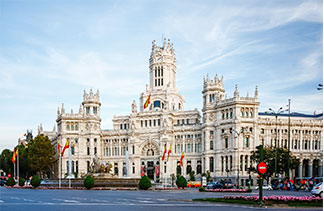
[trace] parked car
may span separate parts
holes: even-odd
[[[212,182],[207,185],[207,189],[223,189],[225,187],[223,183],[219,182]]]
[[[232,189],[234,186],[232,182],[230,181],[225,181],[224,184],[224,188],[228,189]]]
[[[6,184],[6,180],[4,179],[0,179],[0,186],[4,186]]]
[[[262,188],[264,190],[272,190],[274,189],[270,186],[272,185],[263,185]],[[255,186],[257,187],[254,189],[258,190],[259,188],[259,186]]]
[[[313,195],[323,197],[323,183],[321,183],[323,182],[319,183],[313,187],[313,190],[312,188],[311,192]]]

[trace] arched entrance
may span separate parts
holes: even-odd
[[[319,175],[319,160],[318,159],[314,159],[313,162],[313,177],[318,177]]]
[[[158,180],[160,175],[159,170],[159,149],[157,144],[153,141],[147,141],[142,148],[141,153],[141,160],[142,166],[144,173],[145,174],[152,180],[156,181]]]
[[[309,175],[309,160],[303,160],[302,167],[303,165],[303,171],[302,176],[304,177],[308,177]]]

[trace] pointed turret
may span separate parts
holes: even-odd
[[[62,102],[61,113],[61,114],[65,114],[64,102],[63,104]]]
[[[235,86],[234,97],[237,98],[239,97],[239,93],[238,89],[237,84]]]
[[[256,98],[257,100],[258,96],[258,86],[256,86],[255,91],[254,98]]]

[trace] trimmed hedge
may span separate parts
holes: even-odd
[[[25,179],[23,178],[19,178],[19,183],[18,181],[19,185],[20,187],[21,185],[21,187],[25,185]]]
[[[92,189],[90,188],[94,187],[94,180],[91,176],[87,176],[85,180],[84,181],[84,186],[88,189]]]
[[[11,177],[6,181],[6,185],[9,186],[14,186],[16,184],[15,180]]]
[[[176,181],[176,185],[179,187],[185,188],[186,186],[187,188],[187,183],[186,179],[182,176],[179,176]]]
[[[39,186],[40,184],[40,180],[38,176],[36,175],[34,175],[31,180],[31,185],[35,188]]]
[[[150,180],[145,174],[141,179],[139,183],[139,188],[145,190],[150,189],[148,188],[152,187],[152,185]]]

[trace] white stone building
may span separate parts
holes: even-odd
[[[231,178],[234,182],[239,178],[242,185],[248,177],[248,167],[254,164],[250,160],[251,151],[262,142],[266,145],[271,146],[277,138],[280,146],[287,147],[288,133],[288,114],[280,114],[277,120],[274,114],[259,112],[258,90],[256,86],[254,96],[241,97],[236,85],[233,98],[226,98],[223,82],[223,77],[219,78],[217,75],[212,79],[205,77],[202,91],[203,99],[202,117],[198,110],[184,110],[185,100],[176,87],[176,58],[173,44],[164,40],[163,46],[159,48],[153,40],[149,64],[150,83],[140,95],[139,106],[133,100],[131,112],[128,116],[113,116],[113,130],[101,130],[100,103],[99,90],[95,93],[84,91],[83,100],[77,113],[66,113],[63,105],[57,112],[57,131],[44,132],[41,126],[38,133],[47,135],[51,138],[57,149],[58,140],[63,146],[69,137],[71,141],[72,161],[72,169],[80,175],[87,173],[95,155],[103,162],[112,164],[114,173],[120,177],[140,177],[143,170],[153,180],[169,178],[171,174],[180,173],[187,176],[192,169],[198,176],[205,172],[210,171],[213,178]],[[292,112],[290,127],[291,131],[290,150],[301,160],[301,165],[298,170],[294,171],[294,176],[322,176],[322,114],[316,115],[306,115]],[[62,175],[67,172],[68,152],[63,156]],[[165,145],[167,150],[166,158],[171,145],[170,159],[162,161]],[[150,105],[144,109],[144,104],[150,95]],[[184,151],[183,167],[179,166],[181,156]],[[128,151],[128,159],[126,159],[126,151]],[[125,171],[128,164],[128,172]]]

